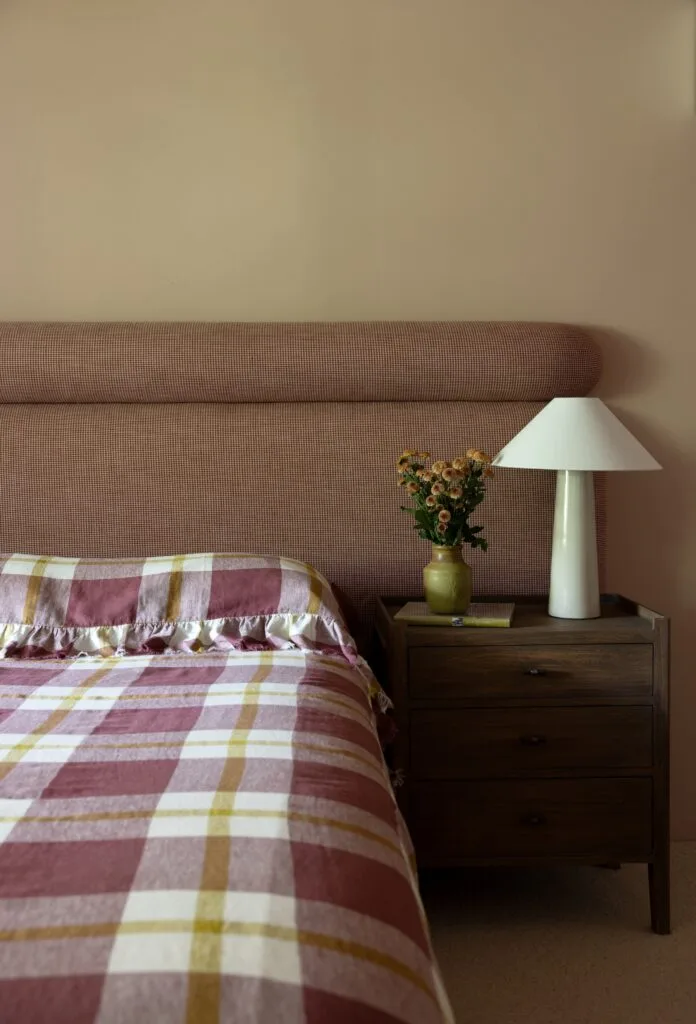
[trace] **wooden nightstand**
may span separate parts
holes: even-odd
[[[669,888],[669,814],[668,619],[619,597],[603,598],[601,619],[563,620],[550,618],[541,602],[500,597],[517,603],[511,628],[468,628],[404,625],[393,618],[406,599],[380,598],[376,616],[376,665],[393,700],[399,733],[393,747],[393,767],[404,775],[397,795],[413,836],[419,867],[485,864],[647,862],[653,931],[664,934],[670,931]]]

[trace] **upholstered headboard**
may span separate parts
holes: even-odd
[[[600,376],[600,353],[589,335],[576,327],[540,323],[377,322],[369,323],[0,323],[1,378],[0,383],[0,550],[68,555],[121,556],[191,551],[232,550],[280,553],[310,561],[354,598],[381,592],[419,594],[427,549],[400,510],[393,462],[404,447],[426,448],[447,459],[474,445],[494,454],[553,396],[588,394]],[[543,593],[547,587],[553,505],[553,478],[549,473],[500,470],[476,519],[485,525],[489,552],[472,554],[476,593]],[[600,548],[604,505],[598,495]]]

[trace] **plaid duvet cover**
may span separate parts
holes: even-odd
[[[392,796],[372,717],[367,670],[334,657],[299,651],[238,652],[6,662],[0,663],[0,1019],[7,1024],[139,1024],[224,1024],[440,1024],[451,1019],[433,958],[411,867],[409,841]]]

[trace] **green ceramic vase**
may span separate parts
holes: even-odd
[[[470,566],[463,561],[461,546],[451,547],[433,544],[431,561],[423,568],[423,576],[425,597],[430,610],[435,614],[451,615],[464,613],[471,602],[472,590],[472,571]]]

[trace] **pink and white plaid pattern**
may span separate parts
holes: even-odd
[[[355,661],[355,648],[328,582],[308,564],[289,559],[242,554],[198,554],[142,559],[95,560],[14,554],[0,557],[0,656],[29,657],[173,651],[296,648],[339,653]]]
[[[297,651],[229,653],[0,662],[0,1004],[2,1021],[65,1024],[138,1022],[177,1024],[328,1024],[440,1024],[451,1019],[434,960],[412,870],[409,840],[396,807],[374,727],[367,673],[337,658]]]

